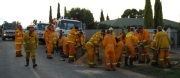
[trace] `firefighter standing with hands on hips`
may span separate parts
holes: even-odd
[[[25,64],[26,67],[29,66],[29,61],[30,55],[33,63],[33,68],[35,68],[37,66],[36,61],[36,53],[35,55],[36,51],[39,41],[38,40],[38,36],[36,32],[34,30],[34,25],[31,25],[27,28],[29,28],[29,31],[26,32],[23,37],[23,44],[25,49],[26,55],[26,66]]]
[[[21,52],[22,50],[22,43],[23,39],[22,41],[23,35],[22,31],[22,27],[19,23],[18,27],[15,32],[15,41],[16,53],[16,57],[20,57],[23,56]]]

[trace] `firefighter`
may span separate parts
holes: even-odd
[[[84,53],[85,45],[85,35],[81,30],[79,33],[79,40],[80,38],[79,43],[81,45],[79,45],[83,52],[82,51],[82,55],[86,54]]]
[[[15,39],[16,53],[16,57],[19,57],[23,56],[21,52],[22,50],[22,41],[23,43],[22,37],[23,39],[22,26],[20,25],[18,25],[18,27],[15,32]]]
[[[122,41],[117,38],[116,39],[117,45],[115,49],[116,60],[117,64],[116,67],[121,67],[122,61],[121,63],[123,51],[124,47],[124,45],[123,41]]]
[[[150,63],[149,49],[150,41],[150,36],[148,31],[141,26],[138,28],[139,34],[140,37],[138,43],[139,41],[139,44],[142,48],[141,60],[139,60],[139,63],[146,63],[146,64]]]
[[[115,38],[116,36],[115,31],[114,33],[112,26],[111,28],[110,26],[109,31],[113,33],[111,33]]]
[[[125,44],[125,40],[126,34],[124,31],[124,29],[122,29],[122,31],[119,35],[119,36],[116,37]]]
[[[116,45],[116,41],[114,36],[112,35],[112,31],[109,30],[109,32],[108,30],[106,36],[105,36],[103,41],[103,45],[105,49],[104,53],[105,52],[106,67],[106,70],[109,71],[111,71],[111,64],[112,62],[112,67],[113,71],[116,71],[116,62],[115,51],[114,50]]]
[[[76,26],[69,32],[68,37],[68,42],[69,54],[69,58],[68,62],[70,63],[74,62],[75,58],[74,60],[75,50],[75,49],[78,39],[77,41],[78,33],[78,27]]]
[[[34,26],[32,25],[29,26],[29,31],[24,34],[23,39],[23,44],[25,49],[26,55],[26,66],[25,64],[26,67],[29,66],[29,60],[31,55],[32,62],[33,64],[33,68],[35,68],[37,66],[36,61],[36,55],[35,57],[36,53],[35,55],[36,51],[39,41],[38,40],[38,36],[36,32],[34,30]]]
[[[159,52],[159,66],[160,68],[164,68],[164,57],[166,59],[168,63],[168,67],[170,68],[171,67],[171,63],[169,50],[171,42],[170,44],[170,40],[171,41],[169,36],[167,32],[164,32],[161,26],[158,26],[158,31],[155,38],[156,42],[156,47]]]
[[[154,30],[152,36],[153,40],[152,38],[151,44],[151,48],[153,53],[152,61],[151,59],[152,62],[151,63],[152,66],[157,66],[158,64],[157,60],[158,62],[157,57],[156,43],[155,37],[156,37],[157,30]]]
[[[126,44],[125,42],[126,49],[125,62],[125,66],[129,66],[130,63],[130,66],[133,66],[133,61],[136,55],[135,51],[135,47],[138,43],[137,38],[134,34],[134,28],[130,28],[130,33],[129,31],[126,35],[126,39],[125,37],[126,40]],[[127,62],[128,62],[128,59],[130,59],[129,61],[129,65]]]
[[[88,53],[88,61],[89,67],[94,67],[95,66],[94,59],[95,55],[94,57],[95,53],[98,53],[98,51],[97,51],[100,45],[101,40],[102,42],[101,36],[105,35],[105,30],[102,30],[99,35],[99,32],[95,33],[86,44],[86,49]],[[98,56],[98,58],[99,58],[99,57]]]
[[[53,41],[53,28],[54,28],[52,24],[49,24],[45,32],[44,33],[44,38],[46,43],[47,49],[47,57],[48,59],[52,59],[54,57],[51,56],[53,49],[54,42]]]
[[[63,48],[62,51],[63,49],[63,54],[60,55],[62,55],[62,59],[59,60],[64,61],[65,61],[65,58],[67,58],[69,54],[68,51],[68,47],[67,42],[68,38],[67,35],[64,34],[58,41],[58,47],[62,47]]]
[[[52,31],[53,37],[53,44],[54,42],[53,47],[53,52],[52,52],[54,55],[54,49],[57,53],[57,46],[58,36],[56,32],[55,33],[55,29],[54,26]]]

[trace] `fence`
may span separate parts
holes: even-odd
[[[170,36],[171,40],[171,45],[172,47],[176,47],[180,44],[177,42],[180,42],[180,37],[178,35],[178,31],[174,29],[169,29],[168,32]],[[102,31],[100,30],[84,30],[86,34],[86,41],[90,39],[93,34],[99,31]],[[150,35],[150,39],[152,40],[152,36],[153,32],[154,29],[146,29],[148,30]],[[114,29],[114,32],[116,33],[116,37],[121,31],[121,29]],[[125,31],[126,31],[126,30],[125,29]]]

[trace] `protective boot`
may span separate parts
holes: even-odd
[[[36,61],[35,59],[32,59],[33,64],[33,68],[35,68],[37,66]]]
[[[106,71],[111,71],[111,66],[110,65],[106,65]]]
[[[25,67],[29,66],[29,59],[26,59],[26,63]]]
[[[133,62],[134,58],[130,58],[130,61],[129,61],[131,68],[133,66]]]
[[[125,56],[125,66],[129,66],[128,63],[128,58],[129,57]]]

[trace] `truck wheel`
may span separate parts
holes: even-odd
[[[5,37],[2,37],[2,40],[5,41]]]

